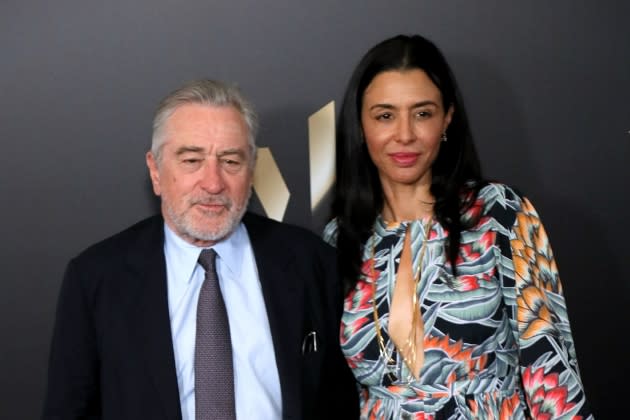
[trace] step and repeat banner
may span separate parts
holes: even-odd
[[[344,87],[360,56],[373,44],[398,33],[419,33],[433,40],[447,56],[462,90],[486,176],[515,186],[530,197],[542,216],[557,258],[587,394],[600,418],[615,418],[623,393],[620,382],[630,374],[622,345],[617,343],[628,329],[630,273],[625,236],[630,229],[627,213],[629,201],[630,109],[630,24],[630,3],[557,1],[528,3],[479,1],[302,1],[112,0],[104,2],[65,0],[50,2],[5,0],[0,3],[0,179],[2,250],[0,257],[0,364],[0,419],[36,419],[41,409],[50,337],[57,295],[66,261],[86,247],[159,210],[151,190],[144,156],[150,145],[152,113],[161,97],[190,79],[211,78],[237,83],[260,113],[259,153],[251,210],[320,232],[328,213],[333,182],[335,121]]]

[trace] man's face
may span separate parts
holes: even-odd
[[[149,151],[146,157],[155,194],[161,196],[163,217],[170,228],[186,241],[199,246],[209,246],[226,237],[236,228],[247,208],[253,180],[253,167],[250,163],[252,158],[248,140],[248,129],[243,117],[236,109],[230,106],[216,106],[196,104],[189,104],[178,107],[165,123],[162,132],[164,139],[159,160]]]

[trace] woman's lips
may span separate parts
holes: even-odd
[[[417,161],[420,155],[419,153],[400,152],[402,153],[393,153],[389,154],[390,158],[397,164],[401,166],[410,166],[414,165]]]

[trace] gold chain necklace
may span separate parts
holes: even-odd
[[[421,274],[424,256],[432,225],[432,217],[424,224],[424,236],[418,260],[416,272],[414,276],[414,285],[412,297],[412,321],[411,330],[404,347],[408,350],[408,356],[405,356],[405,351],[398,350],[413,377],[413,363],[416,358],[417,327],[420,318],[420,314],[417,290],[421,278]],[[375,241],[373,240],[371,248],[371,260],[372,260],[370,277],[373,279],[372,289],[373,295],[372,303],[373,309],[373,315],[380,357],[385,360],[386,364],[395,364],[391,356],[394,350],[388,355],[384,340],[382,335],[376,300],[377,280],[375,270]],[[404,234],[410,234],[410,229]]]

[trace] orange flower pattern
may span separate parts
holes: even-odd
[[[418,261],[425,234],[425,220],[386,224],[380,217],[375,221],[374,232],[365,245],[363,273],[354,290],[346,296],[340,334],[342,348],[360,386],[361,419],[517,419],[591,419],[577,366],[575,350],[558,272],[547,236],[535,210],[529,201],[508,186],[492,183],[481,189],[477,200],[463,218],[478,218],[477,226],[462,232],[456,278],[445,253],[447,233],[437,221],[431,225],[423,261]],[[389,307],[395,284],[395,277],[407,230],[410,234],[414,267],[423,267],[417,293],[424,325],[424,362],[418,379],[413,378],[387,333]],[[387,355],[380,355],[373,317],[374,301],[377,307]],[[326,228],[325,237],[330,243],[335,243],[336,225],[333,220]]]

